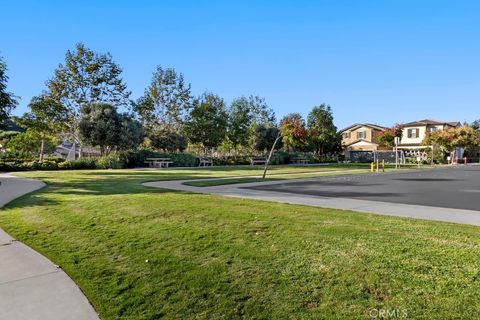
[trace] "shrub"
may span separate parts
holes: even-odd
[[[55,170],[59,168],[59,164],[57,161],[50,159],[46,159],[43,161],[36,160],[30,161],[25,161],[21,159],[14,159],[7,161],[0,161],[0,171],[14,171],[37,170]]]
[[[35,159],[30,154],[26,152],[14,151],[6,151],[8,152],[4,152],[0,153],[0,161],[21,161],[19,162],[28,161],[32,161]]]
[[[96,168],[101,169],[120,169],[124,167],[124,162],[125,164],[124,158],[122,157],[118,154],[109,154],[111,155],[104,156],[99,158],[95,160],[96,164]]]
[[[172,153],[170,154],[161,154],[160,158],[161,157],[171,158],[173,162],[172,166],[175,167],[193,167],[198,165],[198,160],[196,156],[192,154],[186,153]]]
[[[58,165],[57,162],[51,160],[47,160],[41,161],[36,160],[31,162],[26,162],[23,164],[26,170],[54,170],[58,169]]]
[[[96,167],[96,163],[94,159],[90,158],[80,158],[82,159],[72,160],[68,160],[63,162],[58,165],[59,169],[95,169]]]
[[[294,152],[278,151],[278,152],[273,153],[272,158],[270,163],[273,165],[277,165],[290,164],[291,160],[295,158],[304,158],[311,164],[323,162],[327,162],[325,158],[317,158],[314,154],[306,152]]]

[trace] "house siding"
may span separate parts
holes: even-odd
[[[404,144],[412,145],[413,144],[421,144],[425,136],[426,132],[426,126],[419,126],[415,127],[409,127],[403,128],[402,133],[401,145]],[[409,133],[408,135],[409,130],[418,130],[418,137],[409,137]]]
[[[444,130],[445,128],[454,127],[440,124],[438,125],[432,125],[414,126],[410,126],[403,128],[402,133],[402,137],[401,142],[398,146],[410,146],[408,147],[416,146],[423,147],[422,143],[427,133],[433,130]],[[409,130],[418,130],[418,137],[409,137]]]
[[[356,137],[359,132],[365,132],[365,138],[361,138],[364,140],[368,141],[372,141],[372,137],[375,135],[372,133],[373,129],[371,128],[365,127],[361,127],[351,131],[346,131],[342,134],[348,133],[346,132],[350,133],[350,137],[346,139],[344,135],[342,135],[342,144],[347,145],[356,141],[360,139]]]

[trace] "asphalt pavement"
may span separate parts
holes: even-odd
[[[405,204],[480,211],[480,166],[460,166],[439,169],[410,171],[404,172],[400,171],[384,174],[375,174],[319,178],[300,182],[290,182],[272,185],[250,187],[250,189],[280,192],[332,198],[344,198]]]

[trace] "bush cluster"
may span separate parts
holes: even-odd
[[[141,150],[136,152],[118,153],[112,154],[97,158],[83,158],[75,160],[65,160],[61,158],[46,158],[42,161],[34,159],[22,154],[0,154],[0,170],[5,172],[12,171],[43,170],[64,170],[87,169],[118,169],[125,168],[146,167],[145,162],[146,158],[171,158],[173,162],[172,167],[190,167],[199,166],[198,158],[192,154],[186,153],[162,153],[149,150]]]
[[[36,159],[32,159],[27,157],[17,157],[20,155],[16,155],[16,157],[12,157],[12,154],[2,154],[0,157],[0,171],[16,171],[39,170],[56,170],[60,168],[60,165],[64,160],[60,158],[45,158],[42,162]]]
[[[170,158],[173,162],[171,167],[195,167],[199,165],[199,159],[195,155],[188,153],[168,153],[158,152],[147,149],[132,152],[116,153],[97,158],[83,158],[75,160],[65,160],[61,158],[46,158],[42,161],[37,160],[21,154],[0,154],[0,171],[52,170],[102,169],[117,169],[126,168],[147,167],[145,162],[147,158]],[[277,165],[290,164],[292,159],[297,158],[305,158],[312,164],[316,163],[337,162],[337,158],[317,157],[310,153],[278,151],[273,154],[271,161],[271,165]],[[237,157],[216,157],[212,158],[214,166],[231,165],[246,165],[250,164],[250,157],[246,156],[241,156]]]

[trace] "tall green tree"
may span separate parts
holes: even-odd
[[[274,110],[270,108],[263,97],[255,96],[248,96],[247,100],[250,107],[253,119],[253,124],[258,125],[262,124],[265,125],[274,125],[276,122],[276,118]]]
[[[73,50],[68,50],[66,54],[64,64],[59,64],[54,73],[53,78],[46,82],[50,96],[66,107],[69,113],[69,130],[75,144],[78,139],[77,135],[78,125],[80,118],[80,108],[85,105],[96,103],[107,103],[119,106],[123,105],[128,106],[131,102],[129,99],[130,93],[122,78],[122,69],[114,62],[110,53],[103,54],[95,52],[88,48],[83,43],[78,43]]]
[[[235,157],[237,157],[238,149],[241,146],[245,146],[248,144],[251,133],[250,129],[254,118],[254,110],[252,105],[246,97],[234,99],[228,111],[227,137],[233,146],[235,153]]]
[[[307,120],[307,127],[309,140],[315,152],[320,155],[334,151],[341,143],[341,136],[338,134],[337,129],[333,122],[333,115],[330,105],[322,104],[319,106],[315,106],[308,115]]]
[[[116,107],[110,104],[103,103],[85,104],[80,110],[81,114],[81,118],[79,122],[79,130],[80,136],[84,141],[93,146],[99,146],[102,155],[110,154],[113,151],[134,149],[143,141],[144,135],[141,123],[126,114],[119,114]]]
[[[44,153],[50,153],[54,152],[59,141],[55,136],[50,135],[46,135],[42,136],[39,132],[34,129],[28,129],[25,131],[19,133],[15,135],[8,141],[7,148],[10,150],[22,153],[26,153],[32,155],[38,156],[40,153],[40,147],[42,145]]]
[[[281,121],[279,127],[280,132],[282,139],[283,144],[287,149],[292,150],[303,150],[308,144],[308,135],[304,119],[302,117],[299,113],[292,113],[285,116]]]
[[[152,147],[156,149],[162,150],[166,152],[175,152],[179,151],[182,152],[188,147],[188,143],[187,139],[185,135],[181,133],[163,128],[159,128],[159,129],[151,131],[148,136],[150,140]]]
[[[186,149],[187,143],[183,128],[186,117],[192,105],[191,89],[191,85],[185,82],[183,74],[177,73],[175,69],[171,68],[164,69],[160,66],[157,66],[150,84],[145,91],[143,96],[139,99],[135,105],[135,110],[140,116],[147,131],[148,137],[151,143],[154,148],[172,152],[178,150],[182,151]]]
[[[270,149],[274,143],[276,139],[279,134],[279,129],[275,126],[264,124],[256,126],[255,130],[254,149],[257,151],[264,152]],[[282,145],[281,141],[278,141],[275,147],[277,149],[281,149]]]
[[[173,131],[180,132],[185,119],[192,104],[191,89],[191,85],[185,82],[183,74],[177,73],[175,69],[171,68],[164,69],[159,65],[154,73],[150,84],[145,91],[143,96],[139,99],[135,105],[135,110],[141,117],[147,128],[152,129],[160,129],[164,131]]]
[[[33,97],[29,104],[30,112],[24,114],[20,121],[23,126],[37,133],[40,138],[39,158],[41,162],[44,158],[45,148],[45,141],[57,135],[65,129],[68,118],[68,111],[63,105],[48,95],[44,94],[39,96]]]
[[[9,142],[12,138],[21,133],[22,132],[16,131],[4,131],[0,130],[0,151],[6,151],[8,147]]]
[[[145,131],[143,127],[141,122],[136,119],[131,115],[127,113],[119,113],[119,119],[118,136],[116,144],[116,150],[123,151],[134,150],[138,148],[140,144],[144,141],[145,137]]]
[[[272,127],[275,122],[275,115],[272,109],[266,104],[265,99],[257,96],[250,96],[248,97],[241,97],[233,100],[228,111],[228,122],[227,135],[228,139],[234,147],[236,156],[239,147],[244,147],[255,144],[255,130],[258,125]]]
[[[0,130],[3,126],[5,120],[7,120],[11,112],[18,104],[17,97],[13,95],[13,93],[7,91],[7,86],[9,77],[6,75],[7,69],[7,65],[0,56]]]
[[[223,99],[216,95],[211,93],[206,93],[194,101],[192,109],[187,119],[185,127],[185,131],[190,141],[194,144],[201,144],[204,148],[204,152],[208,148],[210,149],[217,148],[226,136],[228,115],[225,109],[225,103]]]

